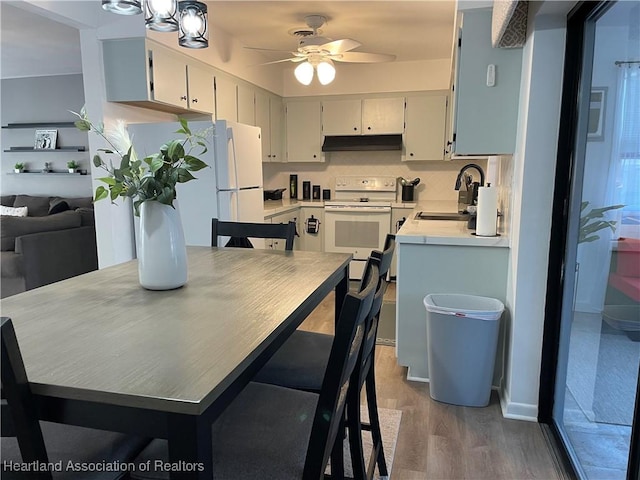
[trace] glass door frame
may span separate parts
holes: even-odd
[[[564,467],[572,476],[577,478],[577,471],[565,446],[563,433],[553,418],[553,411],[563,406],[555,404],[556,386],[560,379],[557,371],[559,362],[566,361],[567,353],[560,346],[567,333],[562,325],[563,311],[563,298],[565,294],[573,295],[574,275],[565,275],[576,263],[576,249],[565,248],[572,243],[577,246],[578,226],[570,219],[580,204],[586,142],[587,118],[579,116],[579,112],[588,110],[595,35],[595,23],[602,14],[616,3],[611,1],[579,2],[567,16],[565,59],[561,112],[558,142],[550,243],[540,384],[538,420],[548,427]],[[627,480],[640,480],[640,391],[636,397],[627,476]],[[576,143],[577,138],[583,138],[584,142]],[[566,375],[566,363],[563,369]]]

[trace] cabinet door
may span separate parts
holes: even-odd
[[[362,102],[362,133],[366,135],[369,134],[402,134],[404,131],[404,97],[399,97],[395,98],[378,98],[364,99]]]
[[[241,123],[251,125],[256,125],[255,114],[254,91],[246,85],[237,85],[237,108],[238,122]]]
[[[214,113],[214,91],[213,72],[207,68],[191,64],[187,65],[189,104],[189,109],[207,113]]]
[[[271,162],[271,149],[270,114],[270,100],[268,95],[256,92],[255,99],[255,112],[256,126],[261,127],[262,153],[262,162]]]
[[[188,99],[186,62],[176,54],[171,53],[168,49],[156,46],[155,45],[152,49],[153,94],[153,100],[184,108],[188,108]]]
[[[461,45],[458,49],[458,69],[456,90],[455,135],[455,154],[476,154],[480,155],[513,153],[515,148],[522,56],[522,48],[491,48],[491,10],[475,9],[464,12],[463,17]],[[490,87],[486,83],[488,65],[495,65],[495,85]]]
[[[396,234],[401,227],[403,222],[410,218],[410,215],[413,210],[412,208],[392,208],[392,218],[391,233]],[[392,279],[397,277],[397,248],[392,258],[392,262],[390,268],[389,275]]]
[[[307,251],[315,251],[319,252],[323,251],[324,227],[324,208],[320,207],[305,207],[301,209],[300,216],[298,223],[300,229],[298,230],[300,238],[296,237],[296,241],[299,241],[299,249]],[[311,218],[312,216],[320,221],[318,233],[313,234],[307,232],[306,227],[307,219]],[[296,246],[294,242],[294,247]]]
[[[441,96],[423,96],[407,97],[406,104],[405,155],[403,160],[407,161],[430,160],[444,160],[444,154],[446,127],[446,118],[447,98],[445,94]]]
[[[284,113],[284,106],[281,98],[275,96],[270,98],[269,106],[270,122],[270,135],[271,157],[271,162],[284,162],[285,160],[283,153],[283,135]]]
[[[362,121],[362,101],[359,99],[351,99],[349,100],[330,100],[322,102],[322,133],[325,135],[357,135],[362,133],[361,125]]]
[[[219,75],[215,75],[215,101],[216,109],[215,111],[217,120],[224,119],[224,120],[237,121],[236,83],[227,77]]]
[[[296,223],[296,232],[299,232],[299,223],[298,221],[300,213],[300,209],[295,209],[295,210],[288,212],[276,215],[270,218],[272,224],[293,222]],[[271,239],[266,243],[268,244],[270,243],[273,249],[285,251],[286,240],[282,239]],[[295,236],[294,239],[294,250],[299,249],[299,237]]]
[[[324,156],[321,151],[321,105],[320,101],[300,101],[286,103],[286,126],[287,162],[324,162]]]

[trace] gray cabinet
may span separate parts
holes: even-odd
[[[300,211],[300,219],[299,223],[300,227],[299,232],[300,237],[299,239],[300,243],[299,244],[300,250],[321,252],[324,251],[324,206],[319,206],[317,207],[302,207]],[[307,232],[307,220],[312,217],[319,220],[319,228],[317,233],[311,233]]]
[[[282,223],[286,223],[293,221],[296,225],[296,232],[300,232],[300,223],[299,221],[300,209],[296,207],[292,210],[271,216],[268,221],[273,224]],[[267,239],[265,242],[265,248],[269,248],[277,250],[285,250],[286,241],[283,239]],[[297,235],[294,239],[294,250],[300,250],[299,239]]]
[[[409,218],[411,213],[414,209],[413,207],[401,208],[392,207],[391,220],[391,233],[394,234],[398,232],[404,222]],[[391,279],[395,279],[397,275],[397,251],[394,251],[392,262],[390,268],[389,275]]]
[[[287,162],[324,162],[324,156],[321,150],[322,143],[321,124],[321,102],[318,100],[310,101],[288,101],[285,108],[286,124],[286,134]]]
[[[522,49],[517,48],[511,49],[495,48],[491,47],[491,9],[471,9],[463,12],[460,39],[456,54],[456,74],[454,79],[453,92],[455,96],[452,133],[453,153],[459,155],[509,154],[514,152],[515,148],[520,82],[522,63]],[[490,64],[495,68],[495,81],[492,87],[487,74]]]
[[[406,108],[405,113],[406,125],[404,137],[405,152],[401,160],[406,161],[444,160],[447,102],[447,95],[427,96],[422,96],[407,96],[406,101]]]
[[[387,98],[348,99],[326,100],[322,102],[322,127],[324,135],[349,135],[398,134],[404,133],[404,97]]]
[[[193,112],[210,114],[214,112],[213,91],[213,71],[208,66],[169,48],[144,38],[106,40],[103,44],[103,54],[105,77],[106,96],[108,101],[127,103],[174,113],[184,113]]]
[[[281,97],[264,92],[255,92],[255,111],[256,125],[261,128],[262,140],[262,158],[263,162],[284,162],[284,156],[282,155],[283,133],[284,109]]]

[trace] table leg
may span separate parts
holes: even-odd
[[[336,285],[335,290],[335,313],[334,317],[336,322],[338,321],[344,300],[345,296],[349,291],[349,266],[347,265],[344,270],[344,276],[342,280]]]
[[[170,479],[187,480],[185,479],[211,480],[213,476],[212,445],[212,437],[211,424],[199,416],[174,414],[169,417],[168,441],[169,455],[169,466],[164,468],[170,468]]]

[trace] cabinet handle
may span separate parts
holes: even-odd
[[[316,158],[316,154],[313,154],[313,158]]]
[[[185,95],[183,96],[182,97],[181,95],[180,100],[185,100],[185,101],[187,100],[187,96]]]
[[[412,152],[411,151],[410,156],[414,156],[414,153]]]
[[[276,155],[274,154],[271,156],[274,158],[276,158]]]
[[[197,103],[198,101],[197,97],[196,99],[195,97],[192,101],[193,103]]]
[[[353,130],[356,131],[357,131],[357,127],[353,127]]]
[[[271,158],[271,155],[269,154],[268,153],[267,158]]]
[[[369,127],[366,128],[369,130],[371,130],[373,128],[369,126]]]

